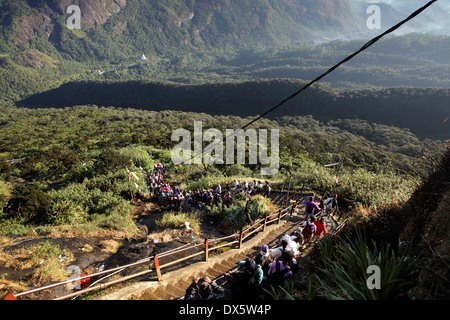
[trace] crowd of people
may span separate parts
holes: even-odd
[[[286,233],[275,247],[271,248],[267,245],[262,246],[259,254],[254,258],[250,257],[238,263],[239,271],[225,274],[232,290],[233,297],[241,299],[259,299],[265,294],[263,288],[276,288],[292,278],[299,270],[297,260],[307,243],[328,233],[321,214],[337,206],[337,195],[331,195],[324,200],[317,198],[309,197],[304,201],[305,211],[305,220],[292,235]],[[230,205],[234,195],[244,193],[250,199],[252,195],[259,194],[270,196],[271,188],[269,182],[254,181],[249,183],[245,180],[242,184],[235,179],[233,186],[227,183],[224,188],[219,184],[213,189],[198,189],[194,191],[182,191],[178,186],[167,183],[164,178],[167,168],[160,163],[156,163],[154,168],[148,176],[148,182],[152,192],[163,203],[190,208],[201,208],[205,205],[216,205],[221,202],[225,205]],[[184,300],[219,300],[225,298],[225,289],[207,277],[201,278],[195,277],[186,292]]]
[[[299,272],[299,266],[297,260],[301,254],[302,250],[306,248],[306,244],[311,241],[315,237],[319,238],[326,234],[329,234],[324,223],[323,218],[318,218],[311,216],[291,235],[285,234],[276,246],[270,249],[268,245],[262,245],[259,253],[254,258],[250,257],[238,263],[239,271],[232,273],[226,273],[227,280],[230,284],[232,297],[236,299],[249,300],[253,300],[263,299],[267,291],[263,290],[265,288],[270,291],[271,287],[275,289],[283,285]],[[184,300],[218,300],[226,298],[224,288],[208,278],[194,278],[193,282],[186,292]]]
[[[307,198],[304,202],[305,210],[305,218],[307,219],[312,217],[316,217],[323,213],[329,212],[337,208],[337,197],[336,193],[331,195],[327,195],[329,196],[324,200],[320,198],[311,196]]]
[[[155,163],[154,169],[148,174],[148,184],[151,190],[151,194],[158,197],[159,203],[174,206],[178,208],[182,207],[187,211],[193,208],[200,209],[206,205],[217,205],[220,203],[227,206],[231,205],[233,198],[240,193],[244,193],[249,200],[254,195],[260,194],[266,196],[270,196],[271,187],[267,180],[264,184],[260,181],[253,180],[253,182],[244,181],[241,185],[240,181],[235,180],[233,185],[226,183],[224,188],[219,184],[214,188],[200,188],[194,191],[190,190],[182,190],[176,185],[170,185],[164,178],[167,168],[160,163]]]

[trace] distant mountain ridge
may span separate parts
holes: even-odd
[[[119,45],[131,45],[134,49],[163,52],[168,49],[166,42],[180,46],[179,50],[186,46],[213,46],[229,44],[240,45],[247,43],[260,43],[267,44],[288,43],[294,41],[313,41],[326,36],[330,30],[338,30],[341,34],[358,32],[362,22],[361,11],[348,0],[305,0],[301,1],[279,0],[251,0],[247,1],[225,0],[167,0],[163,1],[123,0],[39,0],[0,0],[2,36],[9,39],[8,44],[15,46],[22,45],[39,38],[49,42],[60,51],[76,59],[69,49],[75,45],[86,46],[93,42],[103,42],[107,39],[117,41]],[[66,11],[69,5],[79,5],[81,12],[81,31],[69,32],[64,25],[69,15]],[[72,45],[64,44],[73,41]]]
[[[282,45],[303,41],[319,42],[337,39],[367,38],[386,29],[415,10],[425,2],[418,0],[405,2],[401,0],[374,2],[382,8],[382,30],[368,30],[366,23],[368,17],[367,8],[373,1],[363,0],[157,0],[0,0],[0,52],[11,53],[27,45],[48,54],[55,49],[66,57],[80,61],[121,59],[137,52],[151,54],[179,53],[200,48],[213,49],[239,48],[262,45]],[[440,27],[444,30],[449,7],[438,3],[403,30],[427,30],[426,25],[441,23]],[[81,11],[81,30],[69,30],[66,26],[66,21],[72,14],[66,10],[71,5],[78,5]]]

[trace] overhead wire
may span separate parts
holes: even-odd
[[[329,74],[333,72],[342,65],[347,62],[351,60],[362,52],[366,50],[387,35],[392,33],[398,29],[403,25],[409,21],[413,19],[424,11],[438,0],[432,0],[411,14],[406,18],[386,31],[372,39],[363,45],[360,49],[348,56],[344,59],[313,80],[309,82],[300,89],[283,100],[273,107],[269,109],[236,131],[235,131],[234,135],[237,131],[243,130],[265,117],[279,108],[289,101],[293,99],[301,93],[310,87],[317,82],[318,82]],[[201,153],[196,154],[189,160],[190,162],[201,154]],[[219,143],[215,143],[208,147],[211,149]],[[232,135],[225,137],[228,138]]]

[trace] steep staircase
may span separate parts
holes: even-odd
[[[286,234],[291,234],[304,222],[303,213],[303,207],[299,206],[293,214],[285,216],[279,224],[272,225],[267,227],[266,231],[258,233],[250,239],[244,242],[241,249],[232,249],[211,258],[206,262],[197,262],[185,267],[171,271],[162,274],[163,281],[146,281],[137,283],[113,293],[97,298],[100,300],[173,300],[182,298],[185,294],[186,290],[190,285],[194,277],[203,277],[208,276],[211,280],[215,280],[219,285],[225,281],[224,273],[237,269],[237,263],[251,256],[256,256],[260,251],[261,245],[267,245],[272,248],[279,244],[282,237]],[[328,230],[333,230],[337,225],[336,221],[330,216],[324,216],[326,226]],[[273,193],[271,197],[273,204],[279,204],[284,199],[286,199],[286,194],[278,193]],[[296,195],[293,200],[303,200],[305,195]],[[230,293],[226,292],[226,296]]]

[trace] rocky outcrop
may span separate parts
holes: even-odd
[[[90,29],[99,25],[103,25],[108,19],[111,15],[120,12],[126,6],[127,0],[61,0],[57,1],[56,10],[58,14],[66,16],[70,16],[66,13],[67,8],[71,5],[78,5],[80,8],[82,17],[81,22],[82,29]]]
[[[17,26],[13,35],[14,45],[25,43],[37,36],[41,36],[47,40],[51,40],[52,34],[57,31],[57,21],[61,19],[66,19],[70,17],[72,13],[67,13],[67,8],[72,5],[79,6],[81,13],[81,30],[88,30],[104,24],[110,16],[119,12],[126,7],[127,0],[61,0],[53,2],[49,1],[38,13],[27,16],[25,15],[16,19]]]

